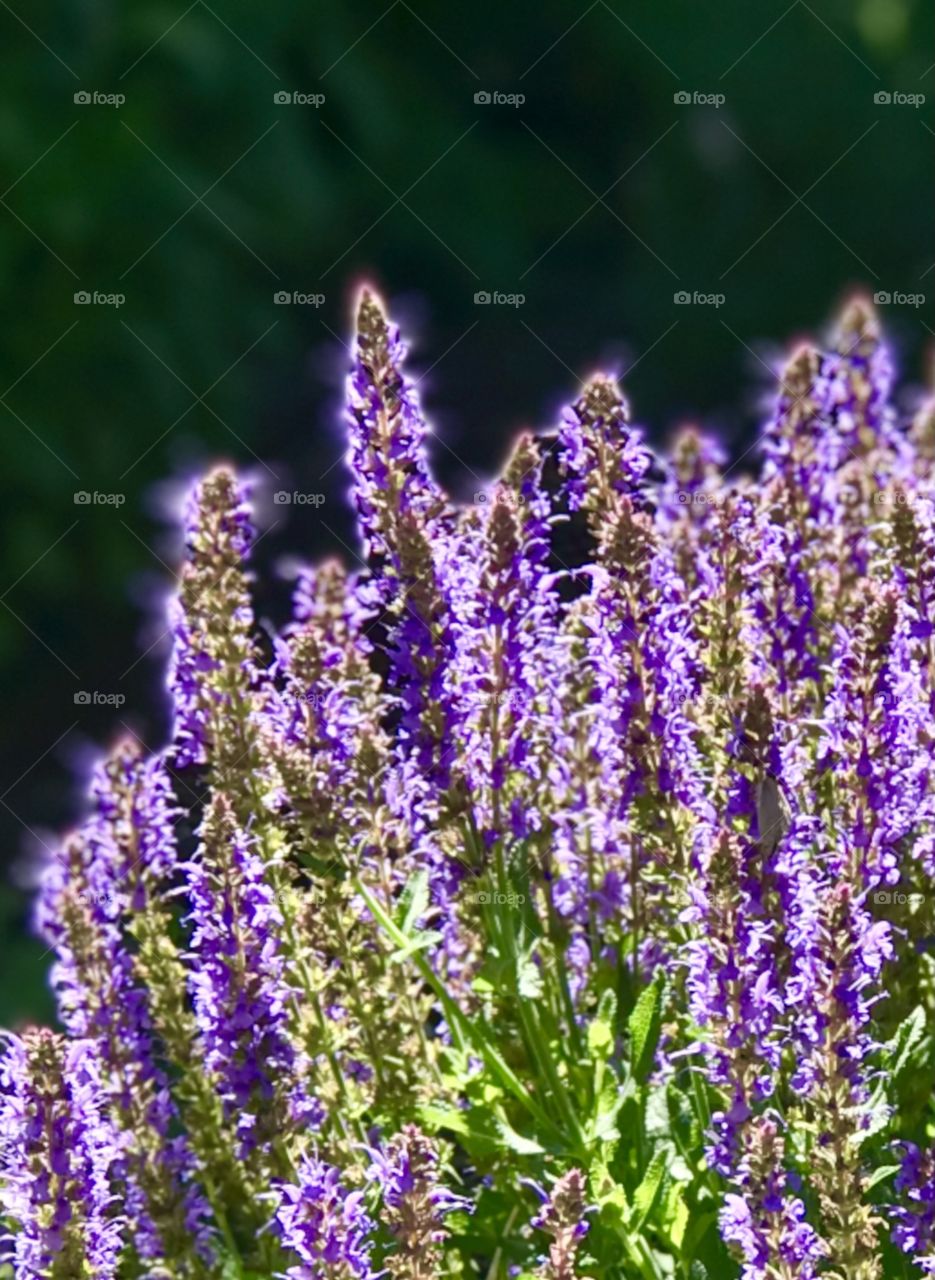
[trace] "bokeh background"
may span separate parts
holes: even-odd
[[[0,276],[3,286],[0,649],[5,677],[0,757],[1,941],[0,1025],[49,1014],[43,948],[28,935],[29,877],[79,811],[88,759],[127,725],[155,745],[164,731],[162,604],[178,550],[167,516],[180,483],[219,456],[251,468],[268,496],[258,560],[268,583],[289,555],[353,554],[341,458],[340,401],[351,301],[362,278],[383,289],[412,340],[413,366],[436,429],[436,469],[460,497],[496,468],[518,427],[549,424],[582,375],[608,365],[623,374],[637,418],[657,442],[686,419],[717,429],[738,459],[752,444],[773,361],[795,335],[818,331],[852,288],[892,295],[882,309],[902,371],[907,410],[926,381],[933,335],[935,16],[929,0],[543,0],[535,6],[480,0],[460,6],[422,0],[345,0],[340,6],[234,1],[0,0]],[[324,494],[319,506],[273,502],[276,491]],[[259,598],[271,617],[283,604],[275,586]]]

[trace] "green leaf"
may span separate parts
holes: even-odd
[[[429,879],[427,871],[419,870],[409,878],[400,896],[397,914],[397,920],[403,932],[410,935],[429,906]]]
[[[662,1217],[664,1229],[676,1251],[680,1252],[689,1220],[689,1210],[684,1198],[684,1193],[681,1185],[674,1181],[667,1189],[663,1204]]]
[[[634,1077],[641,1085],[647,1079],[652,1068],[661,1028],[661,1011],[664,979],[660,972],[651,984],[640,995],[628,1020],[628,1026],[631,1042],[631,1070]]]
[[[616,994],[608,988],[601,997],[596,1015],[588,1029],[587,1036],[588,1049],[593,1057],[607,1060],[611,1055],[616,1039],[615,1033],[617,1009]]]
[[[543,993],[543,985],[540,967],[528,956],[517,961],[517,987],[518,993],[521,997],[534,1000],[540,999]]]
[[[922,1046],[926,1038],[926,1017],[922,1006],[917,1006],[903,1021],[892,1038],[884,1047],[884,1059],[888,1074],[892,1080],[896,1080],[909,1064],[914,1055]]]
[[[886,1165],[876,1168],[868,1177],[866,1183],[866,1189],[869,1190],[881,1182],[898,1173],[901,1167],[900,1165]]]
[[[661,1193],[665,1179],[667,1162],[667,1153],[662,1148],[655,1153],[634,1196],[633,1231],[640,1233],[653,1211]]]
[[[468,1148],[475,1152],[480,1149],[488,1153],[498,1150],[511,1152],[522,1155],[545,1155],[545,1149],[537,1142],[515,1131],[505,1119],[495,1114],[490,1106],[475,1106],[466,1111],[460,1109],[426,1105],[417,1109],[422,1124],[432,1133],[446,1130],[459,1136]]]
[[[434,945],[442,939],[442,933],[434,931],[424,931],[411,935],[404,945],[400,947],[389,956],[390,963],[398,964],[418,952]]]
[[[513,1130],[506,1120],[498,1119],[496,1123],[496,1128],[504,1146],[515,1153],[523,1155],[537,1155],[544,1154],[545,1150],[539,1143],[525,1137]]]

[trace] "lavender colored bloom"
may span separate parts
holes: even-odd
[[[396,1246],[386,1259],[387,1270],[401,1280],[429,1280],[436,1275],[441,1252],[439,1247],[448,1236],[444,1220],[452,1212],[472,1212],[473,1206],[469,1200],[451,1191],[440,1182],[438,1153],[430,1139],[414,1125],[407,1125],[382,1148],[370,1150],[372,1161],[368,1176],[379,1184],[382,1194],[382,1221],[394,1236]]]
[[[293,1121],[314,1119],[318,1114],[315,1103],[305,1097],[297,1078],[298,1056],[288,1034],[288,1005],[291,995],[286,979],[282,948],[283,918],[263,862],[253,847],[254,843],[235,823],[224,798],[218,796],[204,823],[201,854],[186,868],[192,925],[192,964],[190,986],[207,1069],[211,1074],[239,1140],[241,1157],[266,1146]]]
[[[742,477],[711,440],[688,428],[662,460],[650,454],[613,379],[592,378],[548,442],[522,436],[501,478],[470,505],[449,501],[430,474],[426,426],[398,333],[365,291],[348,387],[348,456],[365,565],[352,575],[332,561],[300,572],[290,623],[258,635],[247,564],[254,537],[245,484],[222,468],[193,489],[186,512],[186,561],[173,611],[172,740],[156,756],[125,740],[92,776],[93,811],[45,872],[38,911],[66,1038],[29,1032],[0,1065],[0,1203],[18,1276],[34,1279],[288,1274],[289,1280],[431,1280],[491,1262],[529,1264],[534,1230],[551,1237],[539,1274],[557,1280],[624,1267],[684,1271],[720,1187],[720,1231],[744,1280],[883,1280],[876,1171],[887,1107],[912,1091],[887,1092],[887,1044],[921,1065],[923,1050],[893,1024],[931,1001],[931,876],[935,876],[935,417],[929,404],[906,436],[892,406],[890,354],[865,303],[849,306],[828,351],[804,346],[787,363],[766,429],[760,475]],[[935,1154],[906,1143],[891,1213],[895,1244],[925,1273],[935,1275]],[[411,1118],[452,1133],[456,1167],[478,1173],[477,1220],[460,1229],[471,1202],[450,1188],[439,1148]],[[532,1223],[517,1225],[523,1169],[566,1167]],[[638,1167],[672,1157],[654,1202],[632,1186]],[[197,852],[172,789],[177,767],[199,815]],[[660,1006],[630,1002],[658,969]],[[519,897],[458,893],[469,883]],[[475,1124],[479,1107],[495,1108],[490,1129]],[[589,1176],[603,1211],[586,1205]],[[905,1130],[924,1140],[914,1112]]]
[[[890,1216],[894,1224],[892,1240],[904,1253],[908,1254],[925,1275],[935,1275],[935,1148],[923,1151],[914,1142],[901,1143],[901,1166],[894,1184],[902,1202],[890,1208]]]
[[[642,443],[640,432],[630,424],[628,406],[613,378],[598,376],[590,380],[578,402],[564,410],[559,432],[560,464],[566,479],[565,491],[571,511],[583,509],[591,513],[613,506],[615,496],[639,497],[652,462],[651,455]]]
[[[587,1176],[579,1169],[573,1168],[559,1178],[549,1195],[537,1189],[543,1204],[530,1224],[553,1237],[544,1269],[546,1280],[576,1280],[575,1261],[579,1246],[589,1229],[587,1218],[590,1208],[587,1204]]]
[[[63,1280],[83,1273],[105,1280],[115,1276],[123,1245],[121,1220],[114,1188],[121,1141],[101,1110],[102,1084],[93,1044],[79,1039],[67,1044],[51,1031],[36,1030],[8,1041],[0,1070],[0,1205],[17,1230],[5,1239],[18,1280]]]
[[[253,725],[256,709],[255,687],[261,680],[252,629],[253,617],[245,568],[254,537],[246,488],[225,468],[210,473],[189,495],[185,513],[186,558],[179,593],[170,605],[170,624],[175,638],[167,681],[174,705],[173,747],[174,763],[180,768],[211,765],[219,783],[231,782],[245,768],[251,778],[250,798],[259,808],[271,802],[272,783],[268,781]]]
[[[557,599],[548,565],[550,522],[548,501],[542,489],[542,458],[532,437],[519,439],[499,485],[488,497],[478,528],[468,531],[454,549],[450,571],[459,589],[453,593],[451,637],[453,656],[445,674],[453,710],[452,734],[458,745],[457,772],[474,805],[473,820],[485,843],[538,826],[539,819],[532,781],[541,770],[545,736],[543,656],[557,640]]]
[[[374,296],[365,289],[360,296],[354,367],[347,385],[349,441],[348,459],[354,481],[352,496],[358,513],[359,527],[365,554],[382,560],[388,570],[401,571],[398,543],[401,517],[410,516],[420,523],[438,514],[441,498],[428,470],[424,449],[428,428],[421,411],[416,390],[401,371],[406,352],[397,328],[388,322]]]
[[[342,1185],[338,1169],[315,1157],[308,1156],[300,1163],[298,1183],[281,1185],[276,1192],[275,1226],[283,1247],[299,1259],[288,1271],[289,1280],[378,1280],[370,1261],[374,1224],[366,1212],[363,1193],[358,1191],[349,1192]]]
[[[98,805],[88,822],[46,869],[37,915],[40,932],[58,955],[52,972],[62,1019],[71,1035],[93,1041],[101,1064],[101,1086],[120,1128],[126,1130],[118,1172],[124,1186],[127,1212],[139,1256],[154,1264],[171,1259],[180,1275],[196,1274],[201,1260],[212,1255],[211,1211],[195,1177],[195,1162],[186,1137],[177,1133],[178,1113],[159,1054],[146,995],[123,924],[131,893],[137,910],[143,905],[139,894],[156,889],[155,877],[174,864],[175,852],[168,825],[172,807],[167,781],[158,760],[142,766],[126,745],[95,773],[92,790]],[[147,834],[141,838],[137,824],[143,814]]]

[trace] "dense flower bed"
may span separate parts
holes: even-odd
[[[935,409],[925,405],[908,427],[892,406],[890,359],[866,304],[848,306],[828,351],[802,347],[787,364],[759,445],[758,476],[746,479],[701,432],[684,429],[664,458],[648,450],[612,377],[590,380],[552,435],[519,439],[499,481],[468,507],[451,503],[432,478],[425,459],[426,427],[397,333],[364,292],[348,396],[349,461],[360,534],[359,564],[326,563],[300,572],[291,623],[271,638],[254,619],[247,566],[254,537],[248,493],[231,470],[215,470],[194,489],[185,518],[187,557],[171,612],[173,739],[156,756],[125,740],[95,769],[88,817],[46,869],[38,907],[63,1028],[8,1037],[0,1071],[0,1200],[16,1280],[134,1277],[250,1278],[623,1277],[645,1280],[867,1280],[935,1273],[935,840],[935,485]]]

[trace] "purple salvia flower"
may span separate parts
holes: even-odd
[[[264,863],[255,850],[254,841],[236,825],[225,797],[216,796],[203,824],[201,850],[187,870],[192,929],[191,991],[206,1067],[215,1082],[228,1118],[234,1122],[242,1158],[258,1148],[264,1150],[295,1121],[317,1118],[317,1106],[304,1095],[297,1078],[298,1056],[288,1034],[288,1008],[292,993],[285,980],[285,961],[282,948],[283,918]]]
[[[122,1249],[122,1222],[112,1184],[122,1143],[100,1108],[103,1091],[93,1043],[83,1040],[66,1041],[42,1028],[8,1040],[0,1070],[0,1199],[5,1217],[15,1228],[6,1240],[17,1280],[67,1280],[86,1274],[104,1280],[115,1276]]]
[[[169,608],[175,640],[168,678],[174,709],[172,761],[177,767],[208,766],[213,783],[233,796],[244,822],[252,815],[258,822],[282,804],[281,784],[265,750],[259,720],[266,680],[253,634],[254,621],[246,565],[254,537],[246,489],[232,472],[222,467],[209,474],[190,494],[185,514],[186,552],[178,595]]]
[[[369,1238],[375,1225],[366,1212],[363,1192],[347,1191],[341,1182],[339,1170],[316,1157],[304,1157],[299,1169],[297,1183],[280,1185],[276,1191],[275,1227],[284,1248],[299,1259],[287,1272],[289,1280],[378,1280],[370,1261],[372,1242]]]
[[[776,1120],[764,1115],[752,1125],[740,1180],[744,1193],[731,1192],[725,1196],[719,1222],[724,1241],[733,1246],[743,1262],[742,1280],[815,1280],[821,1273],[821,1265],[828,1252],[824,1243],[806,1219],[805,1204],[792,1192],[793,1178],[783,1170],[784,1145]]]
[[[859,1135],[869,1122],[868,1059],[875,1046],[870,1024],[872,1006],[879,997],[880,974],[894,951],[889,923],[873,920],[863,903],[864,895],[853,890],[846,868],[855,864],[851,853],[825,853],[826,877],[820,887],[811,926],[797,935],[793,966],[796,973],[794,1035],[797,1063],[791,1086],[806,1099],[810,1126],[817,1135],[810,1154],[810,1181],[819,1198],[823,1230],[832,1256],[845,1274],[859,1280],[877,1280],[882,1275],[877,1234],[877,1216],[867,1198],[866,1176],[860,1151]]]
[[[382,1194],[381,1220],[395,1238],[395,1249],[386,1257],[386,1269],[399,1280],[434,1280],[442,1255],[441,1246],[449,1234],[445,1226],[445,1217],[452,1212],[472,1212],[472,1201],[451,1191],[440,1181],[438,1152],[431,1140],[414,1125],[407,1125],[380,1149],[371,1149],[372,1163],[367,1176],[379,1184]]]
[[[232,655],[219,651],[217,633],[231,612],[230,621],[238,624],[230,643],[241,651],[232,656],[235,664],[242,665],[249,682],[250,651],[244,635],[252,623],[252,613],[241,580],[241,567],[252,547],[254,532],[245,493],[227,470],[219,469],[194,488],[186,498],[183,519],[186,555],[182,589],[178,598],[171,602],[170,620],[175,638],[167,682],[173,698],[175,720],[173,734],[176,762],[180,767],[207,762],[212,736],[212,709],[221,697],[217,678]],[[222,609],[220,619],[211,619],[214,609]]]
[[[459,585],[452,599],[452,657],[446,675],[454,717],[453,734],[458,746],[458,773],[473,803],[473,820],[485,845],[511,834],[524,835],[539,823],[532,784],[543,768],[543,657],[555,642],[557,600],[548,566],[551,505],[541,486],[542,460],[533,437],[520,438],[499,486],[488,495],[479,526],[463,536],[454,550],[458,565],[450,568]]]
[[[424,448],[429,429],[421,412],[417,392],[401,371],[406,352],[397,328],[389,323],[375,297],[365,288],[359,300],[354,365],[347,384],[349,442],[348,459],[353,478],[352,497],[356,508],[365,555],[382,562],[386,571],[403,572],[398,550],[399,522],[404,515],[412,516],[419,525],[439,514],[442,504],[437,487],[429,474]]]
[[[900,1203],[890,1207],[890,1215],[893,1225],[892,1240],[903,1252],[911,1256],[914,1263],[925,1275],[935,1275],[935,1148],[921,1150],[915,1143],[901,1142],[901,1166],[895,1182],[895,1188],[900,1197]]]
[[[120,1129],[126,1130],[120,1165],[127,1211],[138,1255],[151,1263],[172,1262],[179,1276],[197,1276],[212,1252],[211,1211],[195,1179],[195,1161],[186,1138],[177,1135],[178,1113],[159,1054],[145,989],[122,924],[129,896],[155,890],[155,877],[174,864],[174,844],[167,824],[173,811],[164,773],[158,761],[143,763],[133,758],[133,749],[125,744],[113,759],[97,769],[92,787],[98,807],[83,829],[69,841],[45,872],[37,916],[40,932],[57,954],[53,975],[60,1015],[70,1034],[93,1041],[100,1060],[102,1085]],[[136,824],[151,810],[154,822],[141,842]]]
[[[531,1223],[532,1227],[547,1233],[552,1239],[542,1273],[546,1280],[575,1280],[577,1273],[575,1264],[579,1247],[589,1228],[587,1218],[590,1208],[587,1204],[587,1176],[579,1169],[573,1168],[559,1178],[549,1194],[539,1191],[543,1204]]]
[[[368,633],[375,620],[375,612],[358,577],[348,575],[336,562],[330,561],[313,570],[303,570],[296,587],[294,609],[295,620],[275,642],[274,682],[267,691],[262,718],[263,741],[281,777],[288,810],[300,824],[303,836],[324,858],[333,858],[335,842],[353,848],[382,799],[378,784],[389,748],[389,737],[381,725],[392,705],[370,663],[376,649]]]
[[[565,480],[565,492],[571,511],[584,510],[591,514],[592,530],[600,524],[599,513],[615,508],[617,496],[628,496],[637,500],[641,494],[652,463],[651,453],[642,445],[640,432],[630,424],[628,405],[613,378],[597,376],[587,384],[578,400],[564,410],[559,430],[559,463]]]

